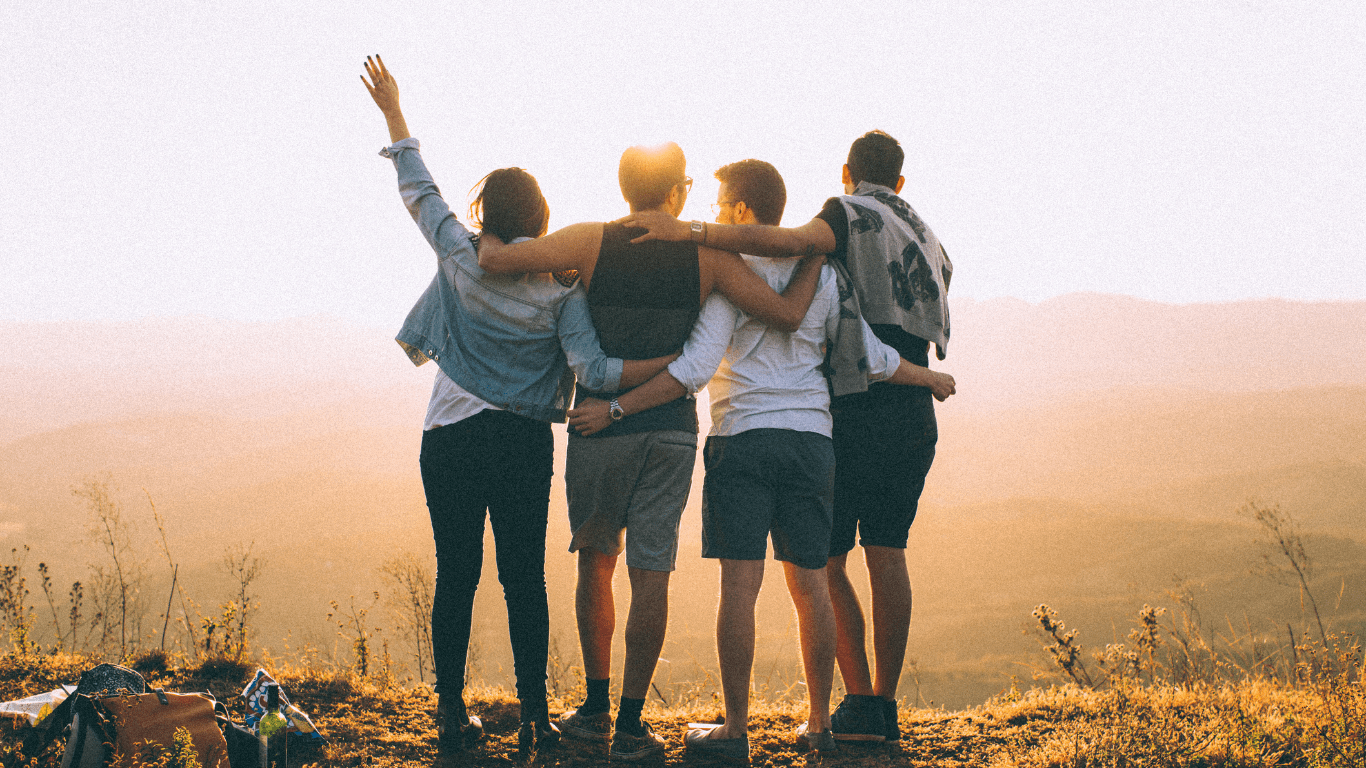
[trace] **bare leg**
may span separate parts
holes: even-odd
[[[826,569],[806,569],[789,562],[783,562],[784,570],[789,591],[798,615],[803,662],[809,698],[808,732],[814,733],[830,730],[830,702],[837,642],[835,638],[836,624],[828,584]]]
[[[589,547],[578,551],[578,578],[575,597],[576,616],[586,679],[605,679],[610,677],[612,639],[615,627],[615,612],[612,582],[617,557],[603,554]]]
[[[863,548],[870,577],[876,675],[873,694],[891,700],[895,699],[907,648],[912,608],[912,591],[910,586],[904,549],[876,546]]]
[[[648,570],[627,566],[632,591],[631,602],[625,634],[625,661],[621,696],[628,698],[643,699],[647,697],[651,680],[666,636],[668,613],[668,589],[670,572]]]
[[[721,559],[721,592],[717,615],[716,635],[725,710],[725,724],[713,732],[712,738],[739,738],[746,735],[748,719],[748,699],[755,645],[755,606],[762,582],[765,560],[739,560]]]
[[[836,658],[847,693],[857,695],[874,695],[865,643],[865,623],[862,608],[846,570],[848,553],[829,558],[827,566],[828,589],[833,610],[836,634]]]

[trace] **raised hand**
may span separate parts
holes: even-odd
[[[372,57],[368,57],[364,66],[370,80],[361,74],[362,81],[374,101],[384,115],[389,129],[391,142],[396,142],[411,137],[399,105],[399,91],[395,80],[384,64],[381,57],[377,54]]]
[[[360,76],[371,96],[381,111],[387,114],[392,110],[399,111],[399,90],[395,80],[384,64],[381,57],[377,54],[372,57],[367,57],[364,67],[369,77],[368,81],[365,74]]]

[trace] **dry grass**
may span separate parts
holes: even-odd
[[[1358,655],[1353,668],[1290,686],[1267,681],[1246,681],[1215,686],[1123,685],[1099,691],[1066,686],[1007,693],[980,706],[958,712],[903,708],[900,722],[904,738],[899,745],[845,746],[834,756],[803,755],[793,744],[793,730],[805,718],[800,702],[757,701],[752,708],[752,764],[756,766],[934,766],[972,768],[1077,768],[1097,766],[1186,766],[1242,768],[1269,766],[1357,766],[1365,764],[1366,702]],[[431,715],[436,698],[427,687],[404,687],[334,669],[296,666],[273,669],[295,703],[311,714],[330,742],[306,760],[320,766],[510,766],[518,764],[516,737],[519,714],[516,699],[502,689],[472,688],[466,691],[472,712],[483,718],[488,737],[471,752],[439,757]],[[90,661],[70,656],[0,657],[0,698],[13,699],[74,681]],[[720,710],[709,699],[699,698],[669,709],[651,704],[644,713],[669,744],[665,765],[697,764],[683,754],[682,737],[687,722],[712,720]],[[239,692],[247,681],[173,669],[148,681],[175,690],[210,690],[240,716]],[[536,757],[532,765],[583,768],[608,765],[605,748],[567,742]],[[0,765],[56,768],[61,757],[59,744],[30,760],[17,753],[23,730],[7,730],[0,740]],[[552,710],[574,705],[572,693],[552,704]]]

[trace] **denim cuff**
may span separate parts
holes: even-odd
[[[409,137],[384,148],[380,150],[379,155],[387,159],[393,157],[399,150],[408,149],[420,150],[419,140],[414,137]]]

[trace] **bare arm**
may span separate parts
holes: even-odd
[[[926,387],[931,390],[934,397],[941,402],[956,393],[956,382],[951,375],[939,372],[914,364],[902,359],[895,373],[884,381],[901,385]]]
[[[667,370],[660,372],[645,383],[620,396],[617,402],[627,416],[674,400],[686,394],[687,390]],[[582,435],[591,435],[604,429],[612,423],[607,402],[590,397],[568,412],[569,424]]]
[[[399,105],[399,93],[396,82],[385,66],[380,56],[377,54],[373,57],[367,57],[365,64],[366,73],[371,77],[369,81],[364,74],[361,78],[371,96],[385,117],[392,144],[411,137]]]
[[[398,175],[399,191],[405,206],[426,239],[440,259],[448,258],[456,248],[472,249],[469,232],[452,213],[427,169],[417,148],[417,141],[411,137],[399,106],[399,97],[396,82],[379,57],[366,60],[365,67],[370,80],[361,75],[363,83],[386,119],[392,144],[405,146],[386,148],[381,154],[392,159]]]
[[[791,333],[799,328],[815,295],[824,258],[820,255],[803,258],[782,294],[778,294],[735,253],[700,247],[698,256],[710,266],[711,287],[731,301],[734,306],[776,329]]]
[[[910,362],[900,357],[895,349],[878,338],[865,319],[860,320],[866,354],[867,372],[870,380],[906,386],[915,386],[928,388],[936,399],[942,402],[956,392],[956,383],[953,377]],[[833,342],[838,325],[838,306],[833,316],[827,320],[827,337]]]
[[[623,360],[623,369],[620,381],[620,387],[624,389],[636,387],[666,369],[668,365],[679,357],[680,353],[676,352],[669,355],[646,360]]]
[[[479,266],[490,274],[505,274],[555,272],[571,269],[578,270],[586,286],[590,280],[601,243],[602,224],[590,222],[571,225],[539,238],[507,245],[487,233],[480,238]]]
[[[718,249],[764,256],[780,256],[826,254],[836,249],[835,235],[824,220],[816,218],[799,227],[792,228],[764,225],[727,225],[708,223],[704,225],[703,244]],[[690,224],[658,211],[646,211],[631,214],[620,221],[628,226],[646,229],[647,233],[636,238],[631,242],[641,242],[653,239],[679,241],[691,239]]]

